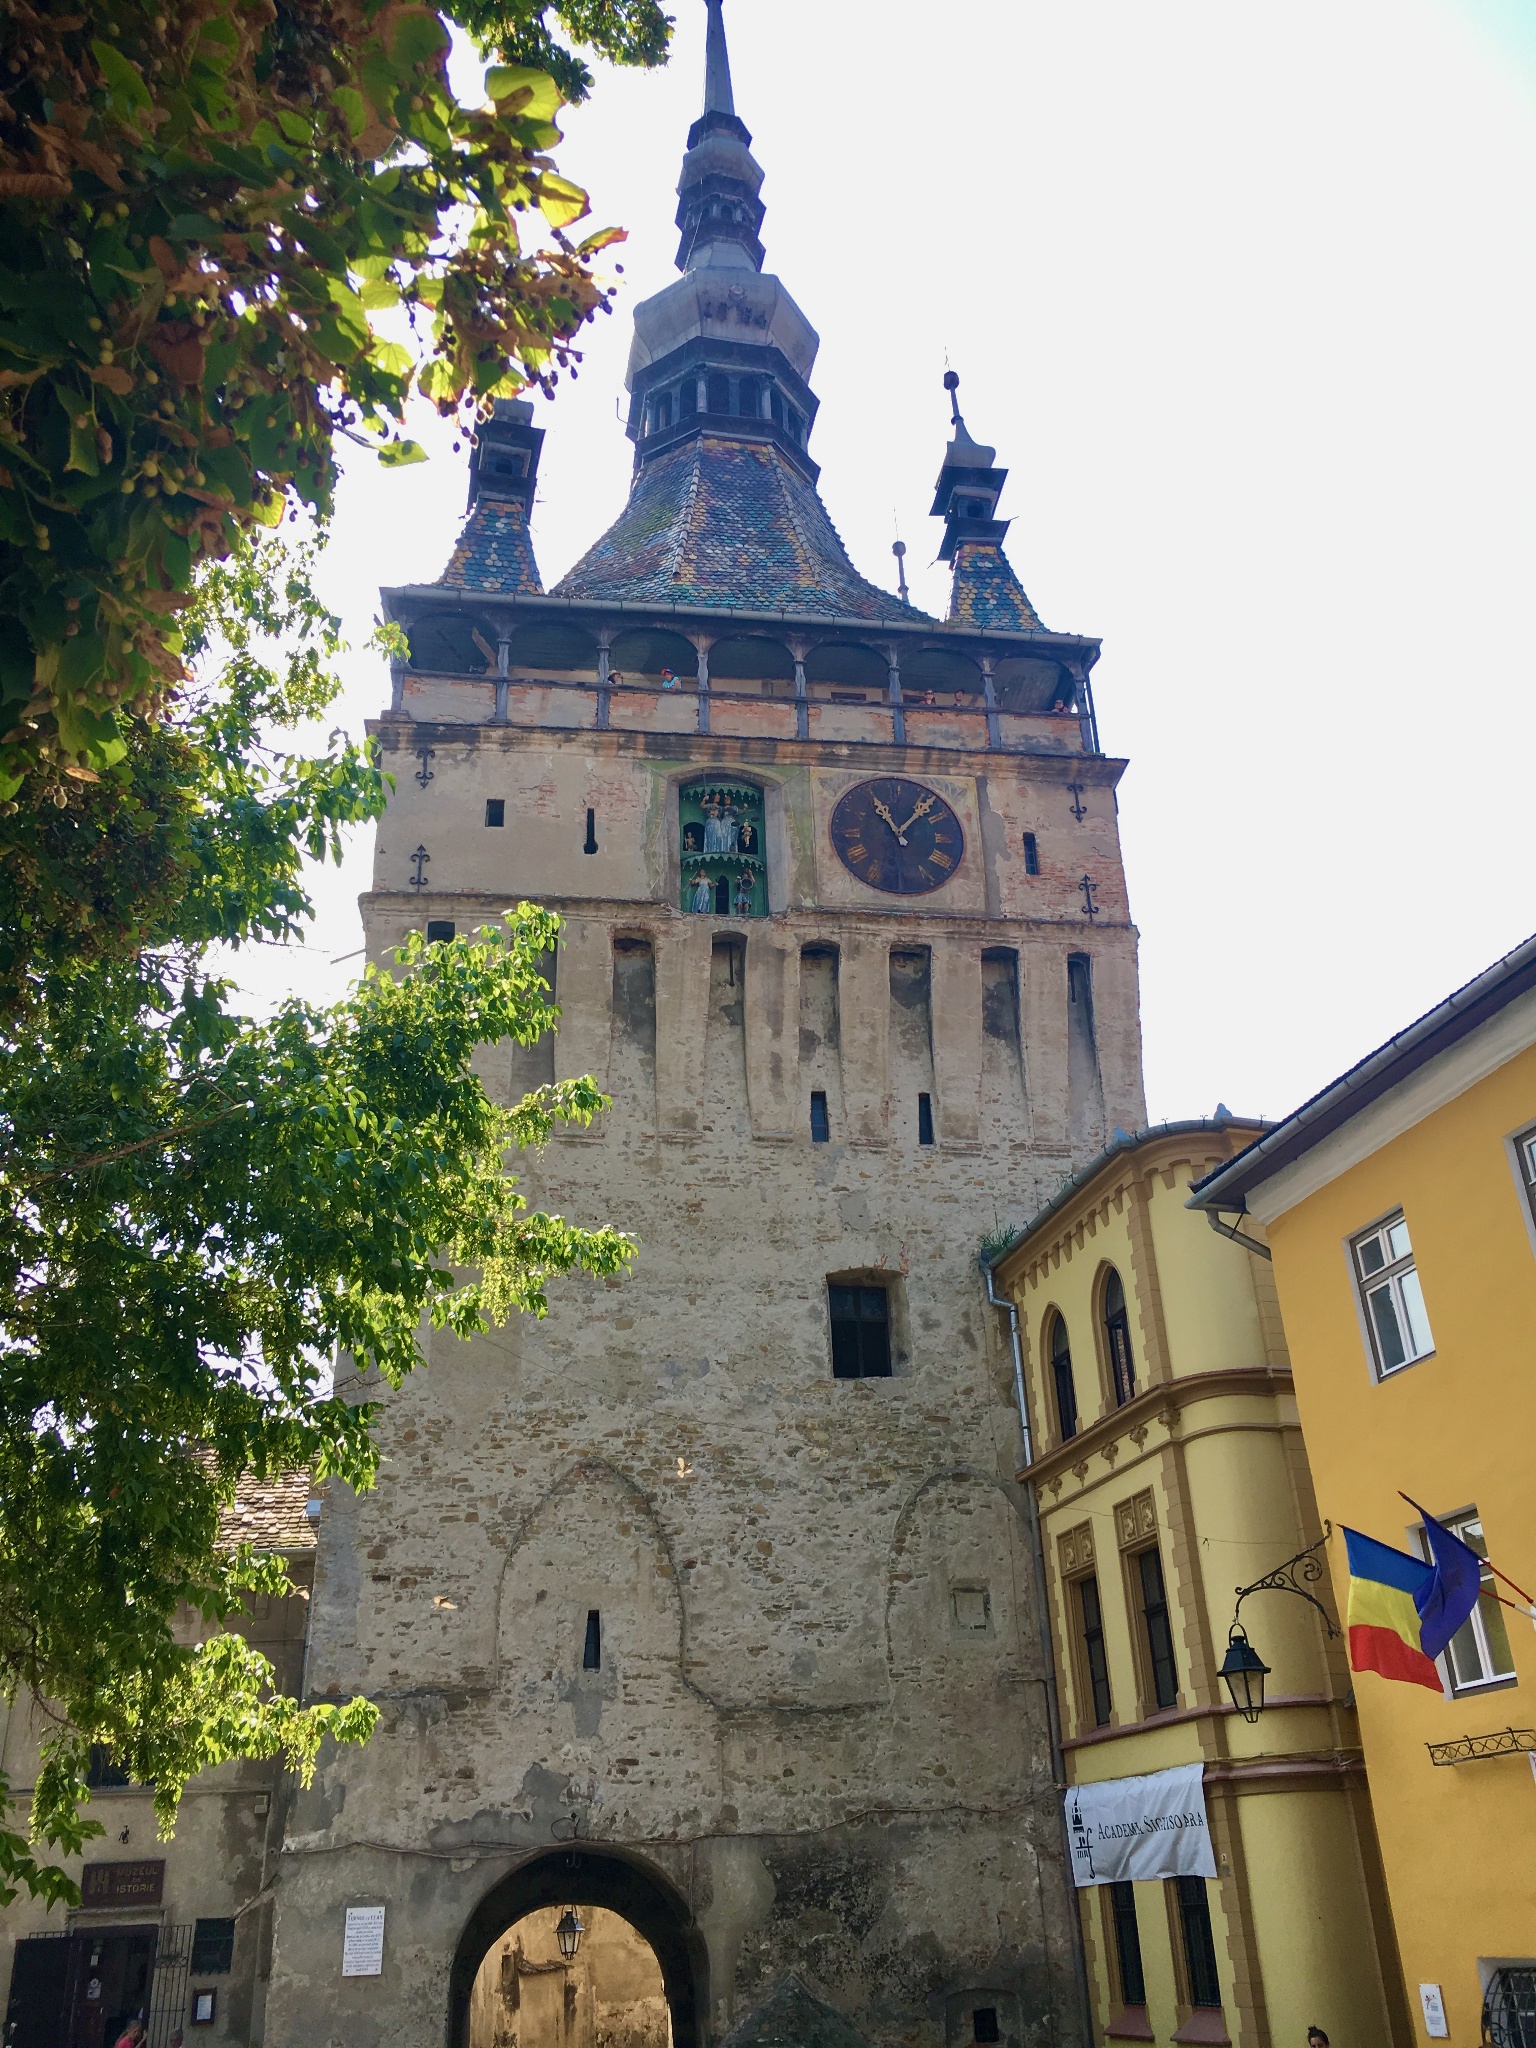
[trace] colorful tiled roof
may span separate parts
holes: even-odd
[[[858,575],[812,483],[771,443],[698,435],[643,466],[634,478],[628,503],[616,523],[556,586],[551,594],[617,602],[722,606],[866,619],[922,616]]]
[[[467,517],[450,561],[439,582],[444,587],[511,595],[540,595],[542,586],[528,528],[526,508],[521,500],[479,495]]]
[[[962,541],[954,553],[952,591],[947,623],[968,628],[1022,632],[1045,630],[1000,545],[994,541]]]
[[[246,1541],[261,1553],[288,1552],[316,1547],[315,1525],[305,1511],[312,1490],[309,1474],[299,1473],[264,1482],[250,1477],[240,1480],[233,1505],[221,1515],[220,1546],[229,1548]]]

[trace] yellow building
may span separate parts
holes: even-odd
[[[1532,939],[1407,1029],[1202,1182],[1194,1198],[1226,1224],[1266,1232],[1293,1362],[1297,1400],[1319,1504],[1336,1531],[1328,1556],[1341,1602],[1348,1576],[1340,1524],[1417,1554],[1423,1530],[1406,1492],[1529,1591],[1536,1589],[1536,1488],[1531,1475],[1536,1402],[1536,939]],[[1490,1596],[1512,1591],[1484,1572],[1485,1597],[1439,1663],[1445,1694],[1362,1671],[1355,1678],[1364,1748],[1410,2009],[1418,2039],[1473,2044],[1483,2036],[1504,2048],[1536,2042],[1536,1650],[1530,1620]]]
[[[1104,1842],[1134,1831],[1139,1802],[1177,1780],[1152,1777],[1184,1766],[1203,1801],[1208,1875],[1161,1874],[1168,1852],[1146,1828],[1155,1875],[1110,1877],[1086,1855],[1078,1891],[1095,2039],[1304,2048],[1309,2027],[1324,2028],[1337,2048],[1382,2048],[1407,2036],[1344,1656],[1322,1611],[1301,1598],[1259,1591],[1242,1612],[1271,1669],[1269,1704],[1255,1725],[1238,1716],[1220,1676],[1237,1593],[1323,1538],[1304,1457],[1270,1267],[1264,1258],[1216,1233],[1186,1207],[1189,1185],[1256,1139],[1266,1127],[1221,1116],[1167,1125],[1114,1141],[993,1257],[988,1274],[1000,1306],[1011,1306],[1027,1441],[1023,1480],[1034,1494],[1060,1704],[1060,1754],[1070,1837],[1088,1806],[1133,1816],[1098,1829]]]

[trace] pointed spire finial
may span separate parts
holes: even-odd
[[[721,113],[734,116],[735,111],[728,50],[723,19],[722,0],[706,0],[708,14],[706,38],[706,69],[704,113]]]
[[[963,429],[964,424],[958,405],[958,390],[960,380],[958,374],[951,369],[946,369],[943,379],[943,386],[950,395],[952,410],[952,422]]]

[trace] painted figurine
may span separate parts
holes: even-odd
[[[683,832],[683,851],[696,854],[703,852],[703,826],[695,820],[685,825]]]
[[[700,868],[693,879],[691,902],[691,907],[694,912],[708,913],[712,908],[714,895],[713,885],[708,875]]]
[[[704,852],[713,854],[734,852],[736,843],[736,827],[734,811],[728,799],[720,799],[712,795],[706,809]]]
[[[740,916],[751,916],[753,909],[754,884],[753,878],[749,871],[742,869],[738,880],[735,899],[735,915]]]
[[[738,846],[741,853],[754,854],[758,851],[758,839],[756,830],[750,819],[743,819],[739,829]]]

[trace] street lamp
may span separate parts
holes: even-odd
[[[557,1926],[556,1932],[558,1944],[563,1958],[567,1961],[574,1960],[586,1929],[580,1921],[573,1906],[568,1906]]]
[[[1249,1586],[1236,1588],[1237,1600],[1226,1653],[1219,1672],[1231,1695],[1234,1706],[1248,1722],[1256,1724],[1264,1708],[1264,1681],[1270,1669],[1252,1646],[1238,1616],[1244,1599],[1259,1591],[1286,1591],[1306,1600],[1322,1615],[1329,1638],[1336,1638],[1341,1633],[1322,1604],[1305,1586],[1321,1581],[1325,1569],[1319,1554],[1331,1534],[1331,1524],[1325,1524],[1325,1536]]]
[[[1220,1674],[1231,1694],[1233,1703],[1246,1721],[1256,1723],[1264,1708],[1264,1681],[1270,1669],[1251,1646],[1244,1630],[1234,1621]]]

